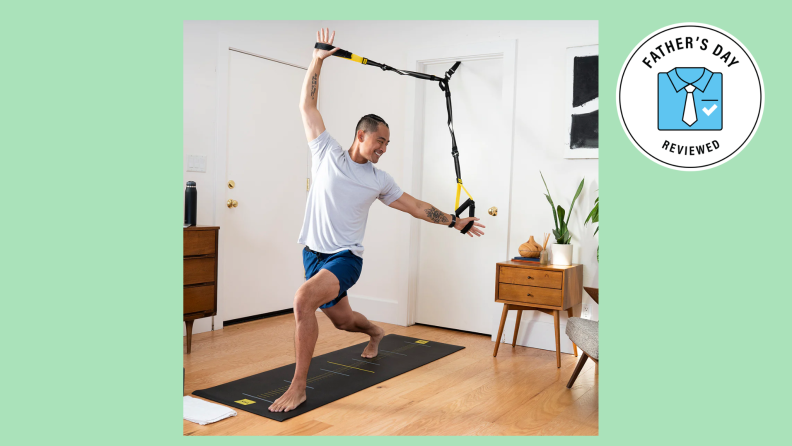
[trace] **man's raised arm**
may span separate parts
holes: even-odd
[[[330,51],[315,49],[313,51],[313,58],[305,76],[300,99],[300,108],[304,126],[306,137],[309,142],[315,139],[325,131],[325,126],[317,107],[319,81],[319,77],[324,59],[336,52],[338,47]],[[317,32],[317,41],[323,43],[332,45],[335,34],[334,30],[331,35],[328,30],[322,29]]]

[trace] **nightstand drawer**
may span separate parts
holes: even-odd
[[[201,312],[208,313],[214,313],[215,309],[215,285],[206,285],[208,286],[185,287],[183,293],[183,302],[184,314]]]
[[[514,268],[504,267],[500,269],[499,282],[513,284],[525,285],[541,287],[561,289],[563,281],[563,272],[549,271],[540,269]]]
[[[183,233],[183,256],[189,256],[213,254],[215,253],[216,238],[216,231],[202,230],[185,230]]]
[[[183,284],[186,285],[214,282],[215,280],[215,268],[216,257],[209,257],[205,258],[183,259]]]
[[[499,283],[499,287],[498,300],[503,300],[513,302],[521,302],[529,304],[535,304],[551,306],[561,306],[563,299],[562,291],[558,289],[545,288],[503,283]]]

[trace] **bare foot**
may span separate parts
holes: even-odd
[[[274,412],[287,412],[293,410],[301,404],[306,401],[305,385],[300,386],[293,383],[287,391],[279,398],[275,400],[269,408],[269,411]]]
[[[378,335],[372,336],[369,343],[364,350],[361,356],[365,358],[373,358],[377,356],[378,352],[378,346],[381,340],[384,336],[384,330],[378,326],[374,326],[378,329]]]

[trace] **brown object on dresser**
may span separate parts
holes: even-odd
[[[533,236],[530,236],[529,241],[521,245],[518,250],[521,256],[526,257],[539,257],[542,250],[542,245],[540,245],[535,241]]]
[[[196,319],[217,315],[217,291],[218,249],[219,227],[199,225],[183,229],[183,316],[187,331],[186,350],[187,354],[191,353],[191,345],[193,324]]]
[[[497,355],[508,311],[513,309],[518,311],[512,346],[515,346],[521,318],[523,310],[535,310],[553,316],[555,332],[557,367],[561,368],[559,312],[566,311],[569,317],[573,317],[573,307],[582,303],[582,294],[583,264],[574,264],[569,266],[561,265],[546,265],[522,263],[512,261],[496,263],[496,279],[495,302],[504,304],[493,357]],[[574,355],[577,356],[577,346],[573,343]]]

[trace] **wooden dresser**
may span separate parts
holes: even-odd
[[[493,356],[497,355],[504,326],[509,310],[518,310],[512,346],[515,346],[523,310],[540,311],[553,316],[555,332],[557,367],[561,367],[560,354],[560,336],[559,311],[566,311],[569,317],[573,317],[573,307],[580,304],[582,299],[583,264],[574,264],[569,266],[557,265],[540,266],[539,264],[510,261],[496,263],[495,301],[504,305]],[[574,355],[577,356],[577,348],[573,343]]]
[[[183,313],[187,333],[186,352],[191,353],[192,328],[195,319],[217,315],[217,291],[218,249],[219,227],[198,225],[199,226],[185,228],[183,234]]]

